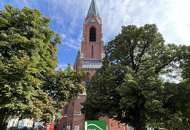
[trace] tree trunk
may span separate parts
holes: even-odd
[[[145,126],[146,128],[144,121],[142,119],[142,114],[141,116],[142,108],[138,108],[136,111],[134,120],[134,124],[135,130],[145,130]]]
[[[135,127],[135,130],[146,130],[146,128],[140,124],[137,124],[133,127]]]
[[[8,117],[7,113],[3,111],[0,111],[0,130],[6,130],[6,126],[7,126],[6,122]]]
[[[135,114],[134,118],[135,116],[134,121],[134,126],[135,130],[141,130],[140,119],[140,114],[138,110],[137,109]]]
[[[139,119],[136,119],[135,124],[134,128],[135,126],[135,130],[142,130],[142,127]]]
[[[144,96],[139,96],[139,98],[136,104],[135,109],[134,120],[134,124],[135,130],[146,130],[145,118],[144,113],[145,108],[144,107],[145,101]]]

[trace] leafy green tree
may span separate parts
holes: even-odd
[[[138,130],[142,130],[149,126],[151,127],[162,126],[163,120],[163,116],[165,116],[166,109],[163,106],[164,95],[162,97],[166,83],[162,80],[163,75],[170,72],[170,67],[175,66],[176,62],[181,59],[179,50],[180,50],[178,46],[171,44],[165,45],[164,42],[165,42],[162,36],[158,31],[156,25],[150,25],[146,24],[145,26],[139,27],[132,25],[127,26],[122,28],[122,30],[120,34],[116,36],[114,40],[110,41],[106,47],[106,56],[104,59],[102,67],[92,79],[91,82],[87,88],[87,101],[85,105],[85,109],[87,116],[87,118],[91,119],[96,118],[103,115],[107,115],[110,117],[129,124],[133,126]]]
[[[179,129],[188,130],[190,127],[190,115],[189,111],[190,107],[190,86],[189,81],[190,77],[189,73],[190,71],[189,67],[190,59],[190,47],[188,46],[181,46],[180,49],[180,55],[181,59],[178,65],[180,68],[180,70],[181,74],[179,74],[181,77],[181,82],[177,83],[166,83],[164,90],[163,96],[164,98],[164,102],[163,100],[165,111],[166,109],[165,115],[163,119],[166,120],[165,125],[165,127],[173,130],[174,129]]]
[[[183,61],[182,68],[182,74],[183,82],[181,83],[182,87],[179,91],[183,91],[179,94],[181,94],[181,97],[183,97],[181,104],[182,104],[181,111],[183,116],[183,120],[182,121],[184,125],[186,130],[188,130],[190,127],[190,99],[189,101],[190,97],[190,46],[184,46],[183,48],[182,46],[183,58],[182,63]]]
[[[188,114],[189,109],[189,105],[190,91],[187,86],[184,86],[183,83],[177,84],[171,83],[167,83],[167,85],[165,85],[165,88],[163,96],[164,98],[163,102],[163,106],[165,110],[164,116],[162,117],[163,125],[164,127],[169,129],[170,130],[179,130],[183,129],[184,130],[188,130],[190,126],[189,117],[189,112]]]
[[[23,117],[43,118],[45,120],[49,120],[56,111],[59,102],[64,102],[73,96],[76,95],[82,91],[81,86],[81,77],[79,73],[66,71],[64,72],[56,72],[57,61],[57,57],[56,53],[57,49],[56,45],[60,43],[60,39],[58,35],[50,29],[49,25],[50,23],[50,19],[41,15],[39,11],[35,9],[24,8],[20,10],[9,5],[2,10],[0,10],[0,129],[4,129],[5,122],[10,115],[15,115]],[[49,79],[53,80],[54,77],[56,84],[53,86]]]
[[[183,46],[182,49],[183,59],[182,63],[183,61],[182,67],[183,69],[182,76],[186,85],[189,86],[190,86],[190,46]]]
[[[71,70],[73,69],[67,68],[66,70],[62,71],[57,71],[55,74],[48,77],[47,80],[43,86],[43,89],[46,90],[49,95],[50,96],[51,96],[56,103],[55,105],[55,109],[56,107],[58,112],[60,108],[61,110],[67,101],[68,102],[71,99],[76,97],[79,93],[83,93],[84,91],[84,73],[82,72],[78,72]]]

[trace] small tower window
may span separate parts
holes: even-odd
[[[90,42],[95,42],[96,40],[96,28],[95,27],[91,27],[90,30]]]

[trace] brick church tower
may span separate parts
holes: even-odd
[[[81,48],[77,56],[74,67],[77,70],[84,70],[89,76],[89,78],[93,76],[98,68],[100,68],[102,64],[102,60],[104,56],[103,44],[102,35],[102,24],[101,19],[98,12],[96,4],[94,0],[92,0],[89,10],[84,22],[83,32],[83,36],[81,44]]]
[[[101,19],[99,15],[95,1],[96,0],[92,0],[91,4],[86,17],[84,21],[83,30],[83,36],[82,38],[80,51],[78,52],[74,66],[75,71],[83,70],[87,75],[88,79],[90,79],[95,73],[98,68],[101,68],[102,64],[102,60],[104,56],[103,44],[102,35],[102,24]],[[82,114],[81,110],[83,106],[81,104],[85,102],[86,98],[86,94],[80,94],[78,97],[72,100],[64,106],[63,111],[63,116],[59,123],[59,130],[84,130],[85,115],[83,114]]]
[[[74,66],[75,71],[83,70],[87,74],[88,80],[94,75],[97,69],[101,68],[102,64],[102,60],[104,57],[103,41],[102,38],[103,37],[102,30],[102,22],[100,17],[98,11],[95,1],[96,0],[92,0],[91,4],[86,17],[84,21],[83,30],[83,36],[82,38],[80,51],[78,52]],[[85,115],[83,114],[82,114],[81,110],[83,106],[82,105],[86,100],[86,94],[81,94],[76,98],[75,98],[65,105],[63,111],[63,116],[59,123],[59,130],[84,130]],[[112,119],[105,117],[101,118],[107,122],[108,130],[128,130],[128,129],[127,125],[119,123],[119,122]]]

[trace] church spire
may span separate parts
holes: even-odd
[[[96,5],[95,0],[92,0],[90,7],[88,11],[87,17],[99,16],[98,10]]]

